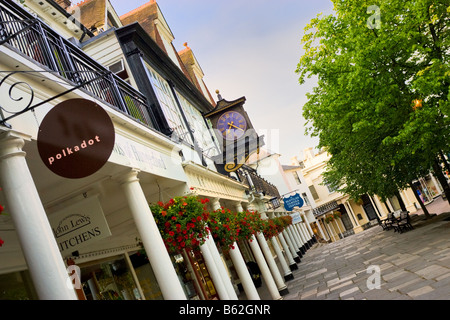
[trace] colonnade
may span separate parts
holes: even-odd
[[[30,138],[14,131],[0,132],[0,181],[19,239],[39,299],[60,300],[66,299],[73,300],[77,299],[76,293],[68,284],[68,274],[56,242],[45,211],[25,159],[25,152],[21,149]],[[119,184],[124,194],[163,296],[167,300],[185,300],[186,296],[177,276],[138,178],[139,170],[130,169],[112,178]],[[300,259],[315,241],[315,237],[308,223],[301,222],[287,227],[282,233],[269,240],[280,262],[278,266],[263,234],[259,233],[249,239],[248,244],[261,271],[263,280],[273,300],[279,300],[288,290],[285,282],[293,279],[292,271],[296,269]],[[219,296],[223,300],[238,300],[237,294],[213,239],[210,235],[200,249]],[[234,249],[230,249],[230,257],[234,265],[248,300],[261,299],[249,273],[238,244],[234,243]],[[221,207],[219,198],[211,201],[214,210]],[[235,211],[243,211],[241,203],[236,203]],[[288,213],[271,213],[278,216]]]

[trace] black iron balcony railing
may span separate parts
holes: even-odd
[[[244,166],[240,168],[237,172],[241,181],[252,190],[256,192],[261,192],[265,195],[275,198],[280,198],[279,192],[276,186],[272,184],[260,176],[260,175]]]
[[[26,56],[32,59],[44,68],[57,74],[75,85],[82,85],[81,89],[86,91],[97,98],[105,102],[149,127],[154,127],[146,97],[127,83],[91,58],[75,45],[61,36],[39,20],[31,16],[16,4],[11,1],[0,0],[0,44],[5,44]]]
[[[313,209],[313,213],[316,217],[324,214],[330,211],[339,209],[340,208],[337,202],[336,201],[332,201]]]

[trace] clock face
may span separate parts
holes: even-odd
[[[221,133],[224,139],[229,140],[236,140],[242,137],[245,133],[247,127],[247,123],[243,115],[238,112],[234,111],[228,111],[223,114],[219,117],[217,124],[217,128]]]

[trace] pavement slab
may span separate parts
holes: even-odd
[[[286,300],[436,300],[450,300],[450,223],[443,219],[450,217],[450,206],[444,202],[437,204],[446,210],[440,213],[436,211],[438,215],[430,220],[424,220],[420,215],[413,220],[414,229],[401,234],[375,226],[359,233],[329,244],[315,244],[306,252],[298,266],[298,270],[293,271],[294,280],[287,282],[290,294],[282,298]]]

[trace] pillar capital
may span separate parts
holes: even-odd
[[[122,185],[123,184],[139,181],[139,178],[137,177],[140,172],[140,170],[135,168],[131,168],[118,174],[115,176],[114,175],[114,179]]]
[[[2,131],[0,128],[0,160],[4,159],[4,158],[16,155],[21,156],[25,156],[26,154],[22,149],[25,144],[25,141],[29,141],[31,140],[30,136],[11,130]]]
[[[221,208],[221,205],[218,197],[214,197],[216,198],[211,198],[211,205],[213,209],[214,210],[212,211],[217,210]]]

